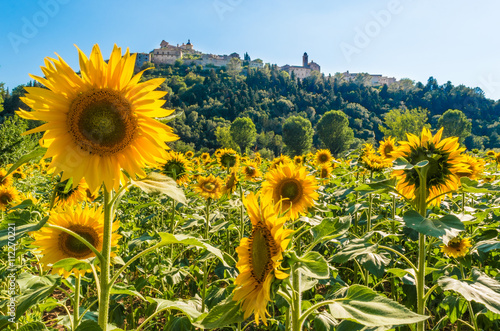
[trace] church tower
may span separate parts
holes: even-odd
[[[307,69],[308,65],[308,54],[305,52],[303,56],[303,67],[306,67]]]

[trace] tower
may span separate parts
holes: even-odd
[[[308,67],[308,54],[305,52],[303,56],[303,67]]]

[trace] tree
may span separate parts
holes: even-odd
[[[472,123],[461,110],[455,109],[449,109],[439,118],[437,123],[439,128],[443,127],[443,138],[448,137],[459,137],[459,142],[463,143],[467,137],[471,135]]]
[[[292,156],[300,155],[304,154],[309,151],[312,145],[314,131],[312,127],[311,122],[303,117],[299,116],[291,116],[285,120],[282,129],[283,136],[283,141]]]
[[[348,149],[354,137],[353,131],[349,126],[349,121],[346,115],[342,111],[336,110],[332,110],[327,112],[322,116],[317,125],[317,132],[320,139],[327,148],[336,156],[340,153]]]
[[[231,137],[230,128],[229,126],[218,126],[216,129],[215,134],[217,142],[221,145],[222,148],[228,148],[237,149],[237,145],[234,142]]]
[[[242,154],[246,153],[246,149],[252,145],[256,140],[257,135],[255,126],[253,122],[250,118],[246,117],[240,117],[235,119],[231,125],[230,132],[232,140],[238,145]]]
[[[235,76],[239,74],[241,71],[241,59],[236,57],[232,57],[226,67],[227,71],[227,74],[231,76]]]
[[[406,140],[406,133],[411,133],[417,135],[419,135],[424,127],[428,128],[431,126],[427,123],[429,110],[419,107],[412,109],[393,109],[386,113],[384,117],[383,124],[386,126],[379,125],[379,130],[383,133],[385,137],[391,136],[399,140]]]

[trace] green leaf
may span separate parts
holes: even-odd
[[[347,232],[350,226],[351,217],[349,216],[330,219],[332,218],[324,218],[321,223],[311,228],[311,232],[313,236],[313,243],[310,245],[314,246],[321,242],[325,242],[332,239],[340,236]]]
[[[330,312],[334,318],[348,320],[371,327],[378,326],[384,326],[410,324],[426,320],[428,316],[419,315],[411,311],[407,308],[388,298],[380,295],[371,289],[361,285],[355,285],[342,289],[335,293],[338,298],[335,303],[329,305]]]
[[[386,192],[395,191],[396,178],[393,178],[384,180],[361,185],[354,189],[362,195],[370,193],[373,194],[378,194]]]
[[[370,327],[362,325],[349,320],[345,320],[340,323],[336,329],[336,331],[378,331],[393,330],[392,326],[391,326]]]
[[[444,236],[449,237],[453,237],[457,236],[460,232],[465,230],[465,226],[460,220],[459,218],[453,215],[446,215],[438,220],[433,220],[422,217],[419,213],[413,210],[410,210],[404,214],[403,219],[406,225],[410,228],[420,233],[438,238]]]
[[[43,147],[39,147],[34,150],[28,154],[20,158],[15,164],[10,167],[5,176],[9,175],[17,169],[23,164],[28,162],[45,154],[47,150],[48,149]]]
[[[97,322],[90,320],[85,320],[84,322],[80,323],[80,324],[75,331],[102,331],[102,329],[98,324]]]
[[[480,184],[476,181],[470,179],[466,177],[462,177],[460,178],[461,184],[461,191],[465,192],[476,193],[491,193],[500,191],[500,187],[489,183],[482,183]]]
[[[154,313],[167,310],[178,310],[182,312],[192,321],[196,320],[201,314],[196,307],[196,303],[192,301],[173,301],[155,298],[148,297],[147,300],[152,303],[156,303],[157,305]]]
[[[500,283],[494,279],[489,277],[478,269],[473,267],[472,274],[472,279],[460,280],[445,276],[438,279],[438,284],[445,290],[452,290],[460,294],[468,301],[473,301],[484,304],[489,310],[497,314],[500,314]]]
[[[142,294],[136,290],[134,286],[126,286],[125,284],[121,283],[115,283],[117,284],[113,284],[113,285],[110,292],[112,294],[119,294],[135,296],[143,300],[147,300],[142,296]]]
[[[212,308],[199,324],[199,326],[208,329],[220,328],[236,323],[245,321],[243,314],[244,315],[240,308],[240,304],[237,302],[232,300],[232,295],[216,306]]]
[[[298,259],[300,261],[300,265],[299,269],[300,269],[302,273],[313,278],[322,279],[329,279],[329,269],[328,264],[324,257],[320,253],[315,251],[312,251],[307,253]]]
[[[48,217],[44,217],[39,223],[35,224],[29,223],[31,224],[27,224],[20,226],[16,226],[15,233],[15,237],[14,241],[16,242],[23,236],[27,233],[30,232],[36,231],[42,228],[48,220]],[[2,247],[6,245],[10,242],[12,242],[9,229],[8,228],[6,229],[0,230],[0,247]]]
[[[491,240],[486,240],[478,242],[473,248],[472,250],[476,250],[476,249],[481,252],[486,253],[490,251],[500,249],[500,241],[499,241],[495,239],[489,239]]]
[[[368,269],[368,271],[378,277],[382,277],[385,271],[385,266],[389,265],[390,261],[391,261],[388,257],[383,254],[376,253],[370,252],[365,253],[367,254],[361,254],[356,257],[356,260],[363,266]]]
[[[225,261],[223,257],[222,252],[218,249],[211,245],[201,241],[194,237],[181,234],[177,235],[166,233],[159,233],[161,238],[160,245],[177,244],[190,245],[207,249],[210,252],[220,259],[224,266],[229,267]]]
[[[451,323],[455,323],[465,312],[467,309],[466,301],[463,298],[450,295],[445,297],[440,303],[440,306],[445,310],[448,317]]]
[[[369,242],[370,236],[366,236],[358,239],[354,239],[349,242],[339,251],[332,257],[332,261],[336,263],[340,263],[342,264],[348,261],[357,257],[357,256],[369,253],[374,252],[376,248],[375,245]]]
[[[148,194],[164,194],[177,201],[185,205],[187,204],[185,196],[182,190],[173,179],[167,176],[158,173],[152,172],[146,177],[137,181],[131,179],[131,182],[133,185],[138,187]]]
[[[17,300],[18,300],[18,305],[16,309],[16,320],[18,320],[27,310],[36,305],[52,294],[52,293],[58,285],[56,282],[56,284],[43,286],[27,294],[19,296]]]
[[[335,327],[337,326],[338,322],[329,314],[324,311],[316,315],[313,322],[314,328],[315,331],[335,331]]]
[[[48,330],[45,325],[41,322],[33,322],[26,324],[17,330],[19,331],[41,331]]]
[[[90,270],[91,266],[87,261],[83,260],[79,260],[75,258],[67,258],[57,262],[52,266],[55,268],[62,268],[66,270],[67,271],[69,271],[73,269],[82,270]]]

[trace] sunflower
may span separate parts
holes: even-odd
[[[75,185],[68,185],[68,180],[60,182],[55,185],[55,194],[56,198],[55,203],[60,206],[64,206],[76,204],[87,200],[87,190],[89,190],[88,186],[83,178],[79,183]]]
[[[254,181],[261,177],[263,175],[262,174],[257,164],[253,162],[249,162],[244,166],[242,171],[245,176],[245,179],[250,181]]]
[[[194,152],[192,151],[188,151],[185,153],[185,157],[189,159],[193,158],[194,156]]]
[[[331,163],[331,162],[333,158],[331,154],[330,150],[326,149],[320,149],[322,150],[318,150],[314,156],[314,163],[317,165],[321,165],[327,163]]]
[[[231,168],[237,166],[239,162],[239,156],[237,152],[230,148],[228,149],[222,149],[217,151],[219,151],[218,155],[216,154],[219,165],[223,168]]]
[[[449,257],[453,257],[455,258],[462,257],[466,255],[468,251],[468,248],[472,246],[470,242],[470,239],[468,238],[461,239],[460,237],[456,237],[452,239],[446,244],[441,245],[441,251]]]
[[[210,159],[210,154],[206,152],[205,152],[201,154],[200,158],[201,160],[206,161]]]
[[[90,258],[96,256],[91,250],[77,239],[61,230],[47,227],[43,227],[42,229],[32,234],[35,240],[32,244],[39,247],[37,250],[44,256],[39,261],[47,270],[53,264],[65,258],[73,258],[81,260]],[[57,209],[51,215],[48,221],[49,224],[60,226],[69,229],[82,237],[95,247],[98,251],[102,251],[104,220],[104,215],[101,208],[96,209],[94,208],[86,207],[84,208],[75,208]],[[78,273],[83,276],[87,271],[72,269],[70,272],[62,268],[52,268],[52,274],[58,273],[67,278],[73,273]],[[111,242],[113,247],[117,246],[120,235],[116,233],[119,226],[119,222],[114,222],[112,228],[112,237]],[[117,255],[112,252],[111,256]]]
[[[155,90],[165,79],[159,78],[139,83],[143,72],[133,75],[136,54],[130,55],[128,48],[122,58],[121,49],[115,45],[108,61],[104,61],[98,45],[94,45],[89,59],[79,48],[80,69],[81,75],[77,75],[62,58],[45,58],[46,67],[41,67],[46,78],[30,75],[49,89],[37,87],[26,87],[27,95],[21,100],[35,111],[18,110],[18,115],[26,119],[39,120],[47,123],[23,134],[46,131],[40,143],[48,149],[43,158],[53,157],[49,166],[57,173],[63,172],[62,181],[72,177],[76,184],[84,177],[92,191],[104,184],[107,190],[118,189],[120,185],[126,183],[128,179],[121,169],[131,176],[146,176],[143,167],[154,165],[164,157],[168,148],[165,142],[173,141],[178,139],[170,127],[153,119],[153,117],[166,117],[174,111],[161,108],[165,101],[160,99],[167,93]]]
[[[258,152],[257,151],[254,155],[253,160],[256,164],[260,166],[262,162],[262,158],[260,153]]]
[[[473,180],[477,180],[483,172],[484,170],[484,164],[485,164],[484,160],[477,158],[474,157],[467,154],[464,154],[465,162],[464,162],[468,171],[463,173],[459,171],[457,174],[460,177],[467,177]]]
[[[20,202],[20,197],[19,193],[14,187],[10,186],[0,186],[0,210],[5,211],[9,208],[12,207]]]
[[[443,128],[438,131],[434,137],[428,129],[424,128],[420,137],[407,133],[408,141],[400,142],[400,146],[391,154],[395,157],[401,157],[406,159],[410,164],[415,165],[422,161],[428,161],[428,169],[426,179],[426,189],[427,202],[432,201],[433,204],[439,204],[442,198],[442,195],[458,189],[460,182],[458,174],[471,173],[466,164],[466,160],[463,153],[464,148],[459,148],[458,137],[451,137],[441,140]],[[408,199],[414,199],[418,194],[420,185],[418,172],[415,168],[411,169],[395,170],[392,175],[398,179],[396,187],[399,192]]]
[[[500,153],[497,153],[494,157],[497,164],[500,163]]]
[[[279,166],[290,163],[292,163],[292,161],[288,156],[284,155],[280,155],[279,157],[273,159],[269,167],[269,169],[275,169]]]
[[[496,157],[496,152],[492,150],[491,150],[487,152],[486,155],[494,158]]]
[[[207,176],[209,177],[199,176],[198,178],[198,182],[195,186],[195,191],[206,199],[219,199],[222,193],[221,191],[223,184],[221,179],[212,175]]]
[[[224,194],[231,195],[236,189],[238,183],[238,179],[235,170],[233,170],[228,176],[225,181],[224,185],[222,188],[222,193]]]
[[[392,166],[392,162],[389,160],[383,157],[373,153],[369,153],[362,156],[362,162],[364,167],[369,170],[374,172],[378,172],[383,170]]]
[[[21,169],[20,168],[16,169],[14,172],[13,171],[11,175],[13,178],[20,179],[26,179],[26,175],[24,171]]]
[[[304,166],[298,167],[291,163],[287,163],[279,166],[275,169],[269,171],[266,175],[266,180],[262,186],[263,198],[273,202],[278,209],[291,219],[295,219],[298,215],[306,212],[308,208],[312,206],[319,196],[317,192],[318,186],[316,179],[312,176],[307,174]]]
[[[270,300],[270,289],[274,278],[285,279],[289,275],[280,270],[280,266],[284,251],[291,240],[287,239],[293,231],[282,228],[287,218],[278,216],[269,200],[261,199],[259,205],[258,196],[251,193],[243,200],[252,224],[252,232],[249,238],[243,238],[236,250],[238,254],[238,262],[236,266],[240,272],[235,281],[237,287],[234,291],[233,300],[240,302],[246,320],[253,312],[257,325],[260,318],[267,325],[266,315],[269,315],[266,309],[267,304]]]
[[[294,157],[293,162],[295,165],[299,166],[303,164],[304,162],[304,157],[302,155],[298,155]]]
[[[189,178],[189,172],[192,171],[189,162],[182,154],[175,152],[169,152],[162,165],[159,166],[160,172],[174,179],[179,184],[183,184],[187,182]]]
[[[0,169],[0,187],[3,186],[7,187],[11,185],[12,183],[12,177],[10,176],[5,176],[7,175],[7,171],[3,169]]]
[[[331,177],[332,169],[333,171],[332,167],[328,164],[322,164],[319,169],[318,174],[319,178],[323,181],[326,181]]]
[[[384,140],[380,142],[380,145],[378,149],[379,154],[384,158],[392,162],[395,158],[392,156],[392,152],[396,149],[396,143],[395,138],[389,137]]]

